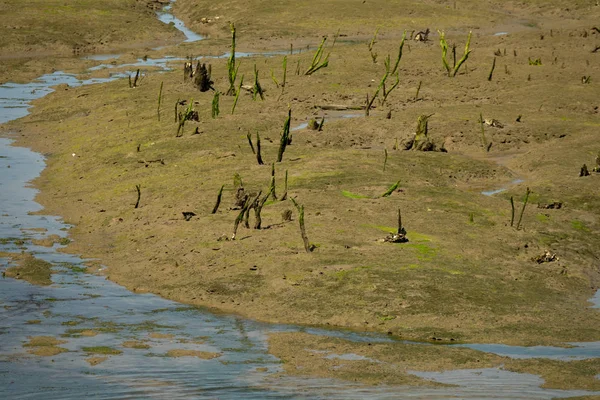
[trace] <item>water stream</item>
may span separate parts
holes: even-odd
[[[340,399],[363,398],[384,399],[407,398],[497,398],[509,399],[532,398],[546,399],[592,394],[581,390],[554,390],[540,388],[544,380],[534,375],[513,373],[497,368],[440,372],[411,372],[432,381],[456,384],[455,388],[391,387],[384,386],[366,387],[327,379],[271,378],[272,374],[281,370],[280,361],[267,352],[267,335],[272,332],[292,331],[339,337],[354,341],[392,341],[387,336],[284,325],[265,324],[232,316],[214,314],[206,310],[187,306],[149,294],[134,294],[102,277],[83,272],[83,258],[57,251],[61,246],[44,247],[33,243],[50,235],[67,236],[68,226],[57,217],[32,214],[42,208],[33,199],[37,191],[27,185],[45,168],[43,156],[27,149],[11,146],[11,139],[0,139],[0,252],[29,252],[53,265],[52,285],[44,287],[9,278],[0,279],[0,398],[80,399],[88,394],[101,399],[167,398],[172,399],[208,398],[231,399],[317,398]],[[115,74],[108,78],[80,79],[73,75],[57,72],[43,76],[28,84],[7,84],[0,86],[0,124],[27,115],[31,101],[52,92],[52,86],[64,83],[73,86],[95,84],[122,78],[126,74]],[[574,343],[572,348],[502,346],[498,345],[459,345],[516,358],[535,357],[570,359],[600,357],[600,343]],[[50,357],[41,357],[30,354],[23,346],[33,336],[51,336],[64,340],[59,346],[67,351]],[[112,348],[120,352],[95,365],[90,364],[91,348]],[[214,355],[211,359],[169,356],[171,350],[199,351]],[[185,32],[188,42],[201,38],[184,31],[186,26],[174,19],[175,27]],[[175,57],[150,61],[163,68]],[[356,355],[342,354],[328,356],[345,360],[358,359]],[[163,22],[170,22],[172,18],[167,9],[158,15]],[[11,265],[9,259],[0,259],[0,271]],[[119,55],[105,55],[92,58],[101,62]],[[137,349],[128,345],[132,340],[138,343]]]

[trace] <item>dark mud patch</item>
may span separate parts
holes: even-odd
[[[11,257],[18,265],[10,267],[4,271],[4,276],[12,278],[25,280],[31,284],[45,286],[52,284],[51,276],[52,272],[52,264],[36,258],[29,254],[23,254],[19,255],[12,255]]]

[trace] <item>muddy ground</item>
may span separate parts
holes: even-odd
[[[584,162],[591,172],[597,158],[599,52],[592,52],[600,43],[597,25],[600,7],[576,1],[567,9],[558,2],[495,3],[475,8],[468,2],[351,2],[335,9],[329,1],[318,2],[328,12],[314,13],[315,2],[286,10],[256,2],[242,10],[237,0],[192,8],[195,1],[177,0],[175,14],[211,39],[170,51],[178,55],[221,54],[228,51],[229,20],[238,26],[238,50],[288,50],[286,88],[277,87],[270,73],[281,83],[283,55],[238,59],[245,84],[253,84],[255,64],[266,99],[253,101],[250,93],[242,92],[233,115],[225,59],[211,59],[214,87],[221,92],[218,118],[211,118],[212,91],[202,93],[183,80],[182,62],[175,63],[173,73],[149,72],[137,88],[131,89],[126,80],[78,88],[59,86],[56,92],[36,102],[30,115],[2,128],[21,144],[46,154],[48,166],[36,183],[45,212],[61,216],[72,225],[70,251],[101,260],[110,279],[138,292],[153,292],[174,300],[267,321],[319,325],[384,332],[399,338],[447,343],[463,341],[528,345],[600,340],[600,314],[588,301],[600,284],[598,173],[579,178]],[[399,84],[382,105],[378,100],[368,118],[361,109],[339,114],[321,110],[320,105],[364,106],[366,95],[372,97],[385,71],[385,56],[395,60],[403,31],[415,31],[431,28],[429,42],[407,40],[399,67]],[[274,161],[277,199],[267,202],[262,212],[263,230],[240,228],[236,240],[230,240],[237,211],[233,200],[241,181],[246,193],[267,192]],[[455,77],[448,77],[440,59],[437,29],[445,29],[460,59],[469,30],[473,31],[470,57]],[[428,128],[433,141],[448,153],[400,150],[413,135],[420,115],[431,115]],[[288,106],[292,111],[291,127],[325,116],[323,131],[296,130],[280,164],[275,162]],[[315,250],[305,252],[293,203],[281,200],[287,170],[288,196],[304,206],[307,235]],[[175,102],[193,102],[200,122],[187,121],[181,137],[176,137]],[[310,76],[304,74],[323,35],[328,35],[329,65]],[[394,244],[380,241],[395,230],[399,207],[409,242]],[[532,191],[519,229],[511,225],[510,197],[514,198],[517,222],[527,187]],[[255,146],[259,132],[265,164],[259,166],[245,136],[250,133]],[[145,48],[131,52],[127,57],[164,55]],[[548,251],[559,259],[545,264],[532,260]],[[225,190],[219,212],[211,214],[221,185]],[[69,59],[71,70],[83,69],[90,62]],[[367,46],[376,28],[380,31],[371,55]],[[285,210],[293,210],[293,221],[281,221]],[[398,190],[382,198],[391,185],[399,181]],[[481,127],[480,116],[499,125]],[[140,206],[136,208],[136,184],[141,186]],[[482,190],[508,189],[489,197]],[[158,120],[158,94],[162,83],[163,92]],[[491,80],[487,80],[494,58],[497,63]],[[197,214],[186,222],[183,211]],[[93,73],[108,77],[108,70]],[[546,208],[557,201],[561,208]]]

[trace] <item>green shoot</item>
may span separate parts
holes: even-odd
[[[377,63],[377,53],[375,53],[373,52],[373,48],[376,42],[377,36],[378,33],[380,28],[377,28],[371,40],[368,45],[368,47],[373,63]]]
[[[389,197],[392,193],[398,189],[400,182],[401,181],[397,181],[397,182],[388,188],[388,190],[380,197]]]
[[[164,82],[161,81],[161,83],[159,91],[158,99],[157,114],[158,121],[160,121],[160,111],[162,98],[163,84]]]
[[[305,75],[310,75],[322,68],[328,67],[328,61],[330,53],[329,52],[322,62],[324,51],[324,45],[328,37],[324,37],[322,41],[317,50],[314,56],[310,66],[304,74]]]
[[[252,94],[253,100],[256,100],[258,94],[260,96],[261,100],[264,100],[264,96],[262,88],[259,82],[258,75],[258,71],[255,63],[254,67],[254,71],[255,77],[253,90]]]
[[[277,162],[281,162],[286,148],[290,140],[290,136],[289,135],[290,131],[291,117],[291,107],[288,111],[288,116],[284,124],[283,131],[280,141],[280,145],[278,153]]]
[[[213,119],[217,118],[220,112],[219,107],[219,99],[220,93],[219,91],[215,91],[212,102],[212,117]]]
[[[464,53],[461,59],[451,68],[447,61],[448,45],[445,36],[445,32],[438,31],[440,38],[440,44],[442,51],[442,62],[444,66],[447,71],[449,77],[455,77],[458,72],[460,68],[467,60],[471,52],[470,48],[469,50],[472,34],[472,32],[469,33],[465,47]]]
[[[241,93],[241,89],[243,82],[244,77],[242,74],[240,81],[239,86],[236,92],[234,102],[232,106],[231,114],[233,115],[234,111],[238,101],[240,93]]]
[[[236,35],[236,30],[234,24],[230,22],[230,28],[232,36],[231,52],[229,58],[227,62],[228,74],[229,84],[229,88],[226,95],[232,95],[236,94],[235,85],[237,74],[239,67],[239,63],[236,67],[235,53]]]

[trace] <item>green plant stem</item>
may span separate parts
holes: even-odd
[[[218,193],[217,199],[214,207],[211,213],[214,214],[217,212],[220,205],[222,199],[222,195],[224,187],[224,185],[222,185]]]
[[[528,202],[529,196],[531,192],[529,188],[529,186],[526,191],[526,193],[523,206],[520,214],[518,222],[516,228],[518,231],[520,228],[520,224],[521,226],[522,219],[526,206]]]
[[[160,111],[162,98],[163,84],[164,82],[161,81],[158,98],[157,115],[158,121],[160,121]]]

